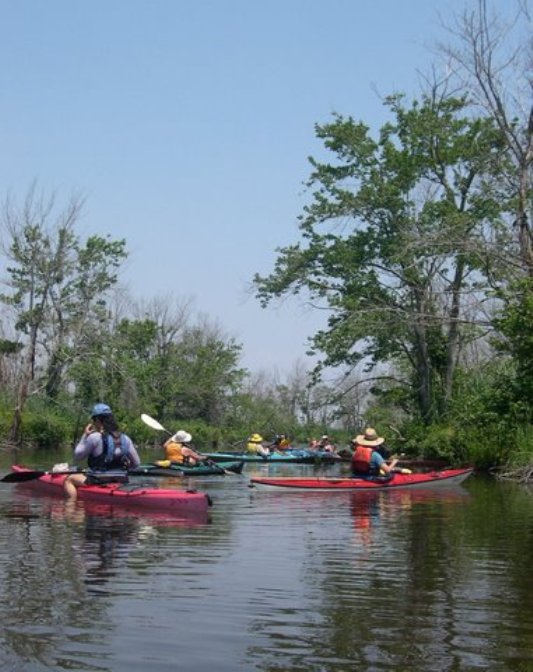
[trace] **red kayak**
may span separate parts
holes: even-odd
[[[448,469],[423,473],[414,473],[408,474],[396,473],[390,478],[377,478],[373,480],[355,477],[341,477],[337,478],[317,477],[252,477],[250,485],[259,489],[301,491],[333,491],[384,490],[400,488],[447,486],[461,484],[473,471],[473,467],[459,469]]]
[[[171,489],[141,487],[129,484],[115,483],[110,483],[99,485],[86,485],[78,486],[78,499],[105,504],[120,505],[148,510],[154,510],[182,515],[206,512],[211,504],[211,500],[207,494],[193,490]],[[12,473],[2,479],[7,482],[18,482],[20,486],[37,493],[63,496],[63,485],[68,473],[38,472],[19,465],[12,465]]]

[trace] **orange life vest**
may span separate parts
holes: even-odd
[[[182,452],[183,444],[173,441],[169,439],[165,444],[165,453],[166,459],[176,463],[184,463],[184,457]]]
[[[351,464],[352,472],[366,473],[370,473],[371,456],[372,458],[373,448],[368,446],[364,446],[358,445],[352,457]]]

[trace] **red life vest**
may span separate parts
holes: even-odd
[[[369,473],[370,469],[371,459],[373,451],[373,447],[358,445],[352,457],[351,464],[352,472],[365,473]]]

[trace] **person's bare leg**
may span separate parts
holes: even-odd
[[[71,474],[65,479],[64,484],[64,490],[66,495],[68,499],[75,500],[77,497],[77,486],[82,485],[86,482],[86,476],[83,474]]]

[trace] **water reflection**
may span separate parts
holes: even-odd
[[[163,560],[164,555],[158,547],[159,536],[205,526],[209,522],[206,514],[183,519],[157,512],[146,515],[82,501],[72,502],[55,498],[36,499],[19,493],[0,513],[0,525],[10,528],[9,550],[5,547],[6,539],[0,545],[0,568],[2,576],[2,634],[0,638],[1,669],[31,669],[38,664],[51,669],[86,669],[86,663],[79,667],[80,661],[94,660],[90,669],[111,670],[103,661],[111,654],[105,644],[120,627],[113,616],[117,595],[124,591],[132,593],[132,584],[138,583],[137,590],[145,589],[143,574]],[[10,667],[9,660],[18,660],[18,667]],[[63,653],[59,659],[58,642],[62,642]],[[102,639],[101,628],[106,629],[106,638]],[[101,658],[101,666],[96,663],[96,658]]]
[[[529,569],[533,552],[533,501],[521,489],[475,478],[454,490],[415,490],[361,493],[268,493],[246,488],[246,482],[228,477],[204,483],[215,502],[208,522],[172,521],[165,517],[95,509],[82,502],[70,510],[62,500],[30,499],[0,488],[0,669],[34,672],[63,669],[78,669],[119,672],[166,672],[170,670],[233,672],[271,671],[296,672],[410,671],[425,672],[486,670],[521,672],[533,668],[533,578]]]
[[[460,486],[447,488],[417,488],[401,490],[380,491],[376,492],[364,491],[351,494],[350,509],[353,520],[353,526],[357,544],[364,548],[369,548],[372,544],[380,526],[384,523],[388,525],[393,524],[397,518],[411,511],[414,506],[439,507],[461,502],[469,497],[469,492]]]
[[[256,504],[261,505],[269,518],[281,520],[284,511],[286,528],[261,526],[264,547],[275,547],[278,558],[291,557],[294,563],[284,563],[284,583],[264,573],[256,587],[256,600],[264,606],[250,628],[250,633],[269,638],[261,647],[256,640],[249,652],[250,658],[269,662],[263,669],[349,672],[353,670],[443,670],[453,647],[440,644],[453,628],[459,611],[453,608],[456,583],[442,580],[457,563],[455,545],[445,546],[450,525],[457,524],[471,498],[468,491],[460,487],[446,489],[421,489],[350,493],[296,492],[251,492]],[[305,549],[300,564],[296,566],[294,548]],[[425,652],[432,650],[433,658],[428,662]],[[425,641],[420,648],[417,641]]]
[[[184,518],[162,512],[140,513],[119,507],[77,500],[56,502],[50,506],[50,515],[52,520],[65,522],[82,532],[76,535],[74,547],[80,571],[84,578],[88,593],[113,594],[115,586],[105,589],[105,585],[117,575],[118,567],[127,563],[133,553],[145,547],[147,550],[156,539],[159,531],[165,528],[184,529],[206,525],[209,521],[208,514],[203,512]]]

